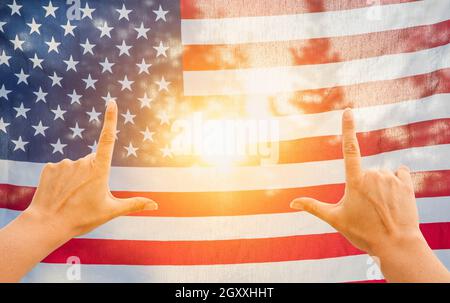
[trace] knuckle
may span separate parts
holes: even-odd
[[[56,165],[52,163],[48,163],[44,165],[42,172],[43,175],[47,175],[53,173],[55,169]]]
[[[115,136],[112,132],[108,131],[104,131],[101,136],[100,139],[100,141],[104,144],[113,144],[115,141]]]
[[[347,154],[352,155],[356,155],[358,152],[358,147],[357,143],[353,140],[348,141],[344,142],[344,152]]]
[[[72,165],[73,163],[74,162],[68,159],[64,159],[57,164],[59,167],[66,168]]]

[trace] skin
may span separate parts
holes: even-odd
[[[346,237],[353,245],[379,260],[381,269],[387,281],[392,282],[450,282],[450,273],[434,254],[428,245],[419,228],[419,220],[412,181],[409,169],[405,166],[400,166],[395,173],[385,170],[362,170],[360,151],[356,135],[353,115],[351,109],[346,109],[343,114],[342,125],[343,150],[346,176],[346,184],[344,197],[336,204],[326,203],[310,198],[298,198],[291,202],[291,208],[306,211],[325,221]]]
[[[17,282],[30,270],[50,253],[72,238],[84,234],[116,217],[130,213],[145,210],[157,210],[157,205],[154,201],[144,198],[137,197],[126,199],[118,199],[111,194],[108,184],[111,162],[115,140],[115,133],[117,122],[117,106],[115,102],[109,102],[105,115],[105,121],[100,137],[97,152],[76,161],[64,160],[58,163],[45,165],[40,177],[38,188],[29,207],[14,220],[0,231],[0,282]]]

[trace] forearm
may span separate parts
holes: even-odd
[[[431,249],[424,238],[420,235],[411,239],[407,239],[394,245],[387,245],[380,251],[378,255],[380,262],[380,267],[386,280],[390,282],[416,282],[420,283],[425,282],[437,283],[442,282],[450,282],[450,274]]]
[[[53,225],[52,222],[44,220],[27,212],[24,212],[4,228],[0,230],[0,282],[17,282],[30,270],[50,253],[68,240],[64,235],[64,231],[60,230],[59,226]]]

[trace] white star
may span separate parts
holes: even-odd
[[[101,98],[105,101],[105,107],[108,103],[108,102],[112,101],[116,101],[116,97],[113,97],[110,95],[110,91],[109,93],[108,91],[107,96]]]
[[[0,31],[3,32],[4,32],[3,26],[8,23],[6,22],[4,22],[0,21]]]
[[[81,104],[80,101],[80,97],[81,99],[82,95],[79,95],[77,94],[75,89],[74,88],[72,94],[67,94],[71,99],[71,104],[72,104],[76,103]]]
[[[16,112],[16,118],[20,117],[24,117],[26,120],[27,116],[26,113],[31,110],[29,109],[31,108],[25,108],[22,102],[19,107],[13,107]]]
[[[167,113],[167,112],[162,111],[164,112],[160,112],[157,117],[160,121],[160,125],[164,125],[165,124],[170,125],[170,122],[169,117]]]
[[[166,21],[166,17],[165,15],[170,11],[164,11],[161,6],[162,5],[159,5],[159,9],[158,10],[154,10],[152,11],[156,14],[156,18],[155,21],[159,21],[157,20],[161,19],[163,20]]]
[[[43,103],[46,103],[46,99],[45,98],[48,93],[44,92],[43,92],[41,87],[38,88],[40,89],[36,92],[32,92],[37,96],[36,102],[35,100],[36,103],[40,101],[43,101]]]
[[[95,91],[95,84],[98,80],[97,79],[93,79],[91,78],[91,74],[88,74],[88,78],[84,79],[82,79],[86,84],[85,90],[86,89],[88,89],[90,87],[94,89]]]
[[[32,18],[32,22],[31,23],[27,23],[27,24],[30,28],[30,35],[34,32],[38,33],[40,36],[40,31],[39,29],[41,25],[41,24],[36,23],[34,18]]]
[[[153,99],[148,97],[146,91],[144,95],[142,98],[137,98],[140,100],[141,104],[141,109],[145,107],[151,108],[151,104],[150,104],[153,100]]]
[[[53,76],[49,76],[49,77],[52,81],[52,87],[56,85],[60,86],[61,87],[62,87],[61,82],[61,81],[63,78],[58,76],[55,71],[53,74]]]
[[[137,63],[136,65],[138,66],[139,70],[138,74],[139,73],[140,74],[144,72],[148,74],[149,74],[148,68],[152,66],[152,64],[146,64],[145,59],[144,61],[144,57],[141,62],[142,63]]]
[[[7,96],[11,91],[12,90],[8,90],[6,89],[4,83],[0,89],[0,98],[6,98],[4,99],[8,100]]]
[[[137,38],[135,39],[140,39],[138,38],[142,37],[146,39],[147,39],[147,32],[151,29],[149,28],[145,28],[143,24],[143,22],[141,22],[141,24],[139,28],[138,27],[134,28],[137,33]]]
[[[167,145],[165,147],[160,149],[162,153],[164,158],[169,157],[169,158],[173,158],[172,153],[172,152],[171,148]]]
[[[32,126],[35,130],[34,136],[41,135],[45,137],[45,130],[49,128],[49,127],[43,125],[41,120],[38,125]]]
[[[61,109],[60,106],[61,105],[58,105],[56,110],[51,110],[54,114],[55,115],[54,120],[61,119],[61,120],[65,120],[64,117],[64,115],[67,111]]]
[[[84,8],[79,8],[81,9],[79,10],[83,12],[82,19],[86,18],[87,17],[91,19],[93,18],[92,15],[92,14],[95,10],[95,8],[90,8],[88,3],[86,3]]]
[[[131,114],[129,110],[126,110],[128,111],[124,114],[120,114],[124,117],[125,121],[124,119],[124,124],[125,124],[129,123],[134,124],[134,117],[135,119],[136,115]]]
[[[130,142],[128,147],[126,146],[123,147],[127,150],[127,157],[130,157],[128,156],[133,155],[135,157],[137,157],[136,151],[140,148],[134,147],[133,146],[131,142]]]
[[[3,64],[7,65],[8,67],[9,65],[9,60],[11,57],[12,56],[7,56],[4,50],[2,50],[2,54],[0,56],[0,67]]]
[[[14,50],[19,49],[23,51],[23,50],[22,46],[25,41],[23,39],[23,41],[19,39],[18,35],[16,34],[15,38],[14,40],[10,40],[11,44],[12,42],[14,46]]]
[[[153,135],[156,133],[149,131],[148,127],[147,126],[145,131],[140,131],[140,133],[144,136],[143,141],[147,141],[147,140],[151,142],[154,142]]]
[[[111,37],[110,33],[113,28],[114,27],[108,27],[108,25],[106,21],[105,21],[103,25],[103,26],[96,27],[101,31],[100,36],[100,38],[106,35],[106,37],[107,35],[110,39]]]
[[[128,80],[127,76],[126,74],[123,80],[118,80],[119,84],[120,82],[122,86],[121,91],[125,90],[126,89],[130,90],[131,92],[131,84],[132,84],[135,82],[133,81]]]
[[[164,77],[162,77],[161,81],[155,81],[155,83],[159,86],[159,90],[157,91],[161,91],[164,90],[168,92],[169,91],[168,86],[172,83],[167,81],[166,81]]]
[[[80,62],[78,61],[73,60],[73,58],[71,54],[69,60],[63,60],[64,62],[67,66],[66,71],[70,71],[68,70],[72,69],[76,72],[77,72],[76,68],[76,64],[77,64]]]
[[[38,67],[42,69],[42,65],[40,64],[45,60],[38,58],[36,52],[34,55],[34,58],[30,58],[30,59],[33,63],[33,68],[34,68]]]
[[[170,47],[165,47],[162,42],[161,40],[159,46],[155,46],[153,47],[157,52],[156,58],[157,57],[159,57],[161,55],[165,57],[167,57],[166,52],[169,48]]]
[[[96,45],[95,44],[91,44],[88,39],[87,37],[86,39],[86,41],[83,45],[82,43],[80,44],[83,48],[84,49],[83,51],[83,55],[89,52],[89,53],[93,55],[94,53],[93,54],[93,49]]]
[[[86,113],[89,117],[89,122],[96,121],[96,122],[100,122],[99,117],[101,114],[100,112],[96,112],[95,108],[93,107],[91,112],[86,112]]]
[[[93,144],[92,145],[88,145],[88,146],[91,150],[91,154],[92,153],[96,152],[98,144],[96,140],[95,140]]]
[[[128,55],[129,56],[130,56],[129,49],[130,49],[133,47],[131,46],[126,45],[124,40],[123,40],[121,45],[116,45],[116,46],[120,51],[119,56],[123,55],[124,54]]]
[[[20,150],[25,151],[25,145],[29,143],[30,142],[24,141],[23,141],[21,136],[19,136],[18,140],[11,140],[14,144],[15,146],[13,151]]]
[[[17,84],[19,84],[23,82],[23,83],[28,84],[27,79],[29,76],[29,75],[24,73],[23,69],[21,69],[21,72],[14,75],[17,77],[18,77],[18,81]]]
[[[61,25],[61,26],[64,30],[64,36],[69,35],[67,34],[71,34],[74,38],[75,36],[75,35],[73,31],[76,27],[76,25],[71,25],[70,20],[67,20],[67,21],[66,25]]]
[[[47,42],[45,42],[48,46],[49,47],[48,52],[49,54],[52,51],[56,51],[54,52],[59,53],[58,48],[58,47],[61,43],[60,42],[56,42],[53,36],[52,35],[51,41]]]
[[[124,18],[129,21],[129,16],[128,16],[132,10],[127,10],[124,4],[123,4],[121,9],[116,9],[116,10],[119,14],[119,19],[120,21],[123,17]]]
[[[54,7],[51,0],[50,2],[49,0],[49,2],[48,6],[43,6],[44,10],[46,11],[45,16],[46,17],[50,16],[50,15],[56,18],[56,16],[55,12],[58,8],[59,7]]]
[[[18,5],[16,2],[16,0],[13,0],[13,4],[9,4],[8,6],[10,7],[11,11],[11,15],[12,17],[15,13],[16,14],[20,16],[21,15],[20,10],[22,7],[22,5]]]
[[[2,132],[7,133],[6,127],[7,127],[11,124],[9,123],[4,122],[3,118],[0,118],[0,131],[4,131]]]
[[[72,138],[80,137],[81,139],[83,138],[82,133],[85,129],[81,128],[79,128],[78,123],[77,121],[75,127],[69,129],[71,129],[73,133],[72,136]]]
[[[99,64],[103,67],[102,72],[103,73],[107,71],[111,73],[112,73],[112,67],[115,63],[110,62],[109,63],[108,58],[104,58],[106,59],[102,62],[99,62]]]
[[[68,145],[66,144],[62,144],[59,138],[55,144],[50,144],[53,148],[53,154],[57,152],[62,153],[60,154],[64,154],[63,149]]]

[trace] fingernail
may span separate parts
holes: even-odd
[[[107,111],[110,112],[114,110],[115,110],[115,109],[117,105],[115,100],[114,99],[110,99],[108,102],[107,107]]]
[[[157,210],[158,208],[158,204],[155,202],[149,202],[144,208],[144,210]]]
[[[353,118],[353,112],[351,108],[347,108],[344,110],[343,117],[344,115],[344,119],[349,120]]]
[[[294,200],[294,202],[293,200],[290,204],[290,207],[293,209],[299,210],[303,210],[303,209],[300,203]]]

